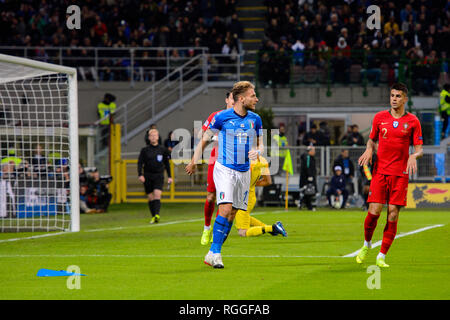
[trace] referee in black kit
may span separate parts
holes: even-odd
[[[168,183],[171,184],[172,180],[170,170],[169,160],[170,156],[169,151],[158,143],[159,137],[159,133],[157,129],[152,129],[148,131],[149,145],[141,149],[138,161],[138,173],[139,181],[144,184],[146,194],[148,195],[148,204],[152,217],[151,224],[158,223],[160,219],[160,215],[159,214],[161,205],[160,201],[164,182],[164,168],[166,169],[168,176]]]

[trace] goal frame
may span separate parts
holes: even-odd
[[[69,127],[69,140],[70,166],[69,170],[70,176],[70,202],[71,206],[70,219],[70,230],[65,231],[77,232],[80,231],[80,220],[79,197],[79,174],[78,169],[79,157],[78,134],[78,97],[77,74],[76,68],[67,67],[15,56],[0,54],[0,62],[3,62],[45,71],[55,73],[62,73],[68,75],[68,82],[69,86],[68,95]]]

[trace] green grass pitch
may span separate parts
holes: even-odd
[[[368,289],[367,280],[372,274],[367,272],[367,268],[374,263],[379,247],[372,249],[363,265],[356,264],[355,258],[343,257],[361,248],[363,240],[363,223],[366,213],[360,210],[332,210],[320,209],[315,212],[302,211],[292,208],[285,212],[283,208],[261,207],[255,209],[255,217],[269,224],[281,220],[288,232],[288,237],[264,235],[251,238],[240,238],[234,227],[222,250],[225,269],[217,270],[204,264],[203,259],[209,248],[199,244],[203,225],[203,204],[162,204],[161,223],[149,226],[149,214],[146,204],[123,204],[111,206],[107,214],[81,215],[81,232],[18,240],[13,239],[38,235],[42,233],[18,233],[0,234],[0,299],[98,299],[215,300],[231,299],[238,300],[359,299],[450,299],[450,252],[449,247],[450,213],[443,210],[403,210],[400,215],[397,234],[402,234],[429,226],[442,225],[431,229],[395,239],[385,261],[392,267],[380,271],[380,289]],[[36,277],[39,268],[63,270],[72,265],[77,265],[86,276],[80,278],[81,289],[68,290],[66,277]],[[384,213],[378,223],[373,242],[381,239],[386,217]]]

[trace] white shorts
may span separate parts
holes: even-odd
[[[233,208],[246,211],[248,202],[250,182],[250,170],[242,172],[229,168],[216,161],[213,173],[214,182],[216,187],[216,194],[217,204],[232,203]]]

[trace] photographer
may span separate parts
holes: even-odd
[[[107,176],[101,177],[96,167],[90,174],[91,179],[89,179],[88,186],[89,184],[88,193],[88,199],[87,203],[88,207],[95,208],[97,213],[106,212],[111,200],[112,195],[109,191],[109,184],[112,180],[112,176]]]

